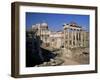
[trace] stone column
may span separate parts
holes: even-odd
[[[72,39],[71,37],[71,42],[72,44],[71,44],[73,48],[73,38],[74,33],[73,32],[73,28],[72,30],[71,35]]]
[[[81,31],[81,47],[83,47],[83,31]]]
[[[84,47],[86,47],[86,33],[84,31]]]
[[[66,46],[66,29],[64,29],[64,49]]]
[[[69,38],[69,29],[67,29],[68,34],[67,32],[68,36],[67,41],[67,47],[68,49],[70,45],[69,44],[70,39]]]
[[[75,47],[77,47],[77,30],[75,30]]]
[[[79,48],[81,45],[81,31],[79,29]]]
[[[79,29],[77,32],[78,37],[77,35],[78,39],[77,42],[78,48],[79,46]]]

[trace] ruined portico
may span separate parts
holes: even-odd
[[[83,28],[79,26],[75,23],[70,23],[72,24],[65,24],[63,25],[64,31],[64,48],[69,48],[82,47],[88,47],[88,43],[89,44],[87,36],[88,34],[85,30],[81,29]]]

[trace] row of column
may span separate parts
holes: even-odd
[[[75,30],[76,29],[71,29],[72,31],[70,33],[68,27],[67,29],[64,29],[64,47],[84,47],[86,43],[85,40],[86,42],[86,34],[84,32],[77,29]],[[67,36],[67,40],[66,38]]]

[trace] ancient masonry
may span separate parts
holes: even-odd
[[[62,48],[68,48],[83,47],[89,47],[89,32],[85,30],[80,26],[74,22],[72,22],[68,24],[64,24],[62,27],[62,31],[57,31],[55,32],[50,30],[48,24],[44,22],[43,23],[39,23],[39,24],[32,25],[32,29],[34,30],[38,30],[37,31],[36,35],[39,36],[42,42],[42,46],[44,47],[59,48],[57,49]]]

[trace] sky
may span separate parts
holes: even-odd
[[[85,30],[89,31],[89,22],[90,18],[89,20],[90,16],[88,15],[80,15],[76,14],[78,15],[74,14],[62,14],[48,13],[38,13],[30,12],[26,12],[26,25],[27,29],[31,28],[32,26],[33,25],[39,23],[41,23],[46,22],[48,25],[50,30],[52,31],[56,31],[63,30],[63,25],[64,23],[69,24],[67,23],[74,22],[78,24],[78,25],[83,27]]]

